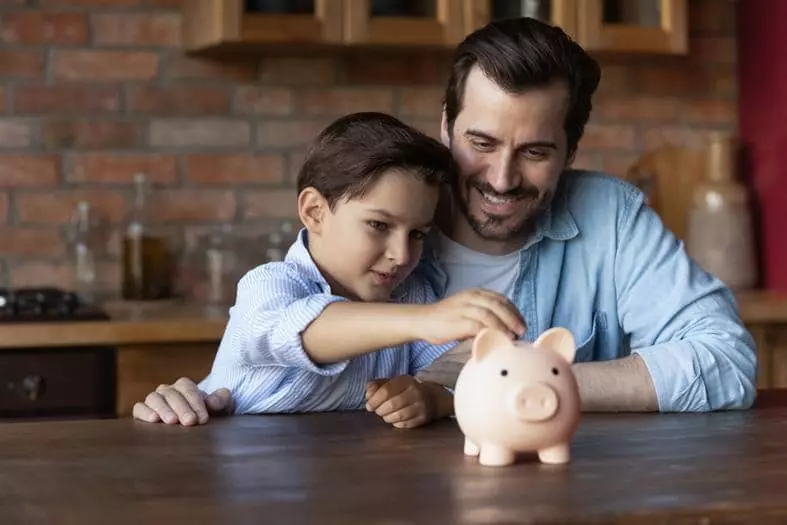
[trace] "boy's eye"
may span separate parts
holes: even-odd
[[[427,235],[426,233],[421,231],[416,230],[411,232],[411,238],[415,240],[419,241],[423,240],[426,236]]]
[[[371,221],[367,221],[368,225],[372,228],[377,231],[381,231],[382,232],[387,230],[388,226],[386,223],[378,221],[372,220]]]

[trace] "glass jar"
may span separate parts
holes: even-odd
[[[136,174],[134,178],[134,194],[132,208],[122,240],[122,298],[129,300],[142,300],[167,299],[173,297],[173,255],[167,237],[155,231],[149,220],[148,187],[145,174]]]

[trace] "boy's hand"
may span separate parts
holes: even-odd
[[[152,423],[163,422],[167,424],[180,424],[187,426],[207,423],[209,416],[229,414],[232,402],[230,391],[224,387],[210,394],[206,394],[198,389],[196,383],[188,378],[182,377],[171,385],[161,385],[146,397],[144,402],[138,402],[134,405],[132,415],[134,419]]]
[[[417,321],[421,339],[433,344],[441,344],[455,340],[462,340],[474,337],[482,328],[493,328],[509,334],[514,338],[522,335],[526,330],[526,323],[520,312],[505,296],[489,290],[473,288],[458,293],[433,304],[422,306],[422,314]]]
[[[451,396],[441,385],[425,382],[420,382],[411,376],[404,375],[395,377],[389,380],[385,379],[376,380],[368,383],[366,394],[367,403],[366,407],[368,411],[374,412],[386,422],[398,428],[414,428],[450,414],[453,409],[453,400]]]

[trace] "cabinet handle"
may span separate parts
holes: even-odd
[[[31,375],[25,377],[22,382],[22,389],[29,400],[35,402],[44,394],[46,385],[44,378],[38,375]]]

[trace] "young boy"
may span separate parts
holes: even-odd
[[[460,340],[474,336],[482,326],[492,326],[520,336],[525,327],[519,312],[502,296],[483,290],[469,290],[438,302],[429,284],[413,271],[420,259],[423,240],[432,225],[440,190],[455,168],[451,152],[440,143],[384,113],[358,113],[337,119],[317,137],[298,175],[298,213],[304,227],[283,262],[268,263],[251,270],[239,281],[235,305],[209,376],[198,386],[205,392],[226,386],[233,394],[234,413],[246,414],[368,409],[398,427],[415,427],[453,412],[453,397],[439,384],[417,381],[413,376]],[[134,417],[152,422],[159,421],[161,413],[143,404]]]

